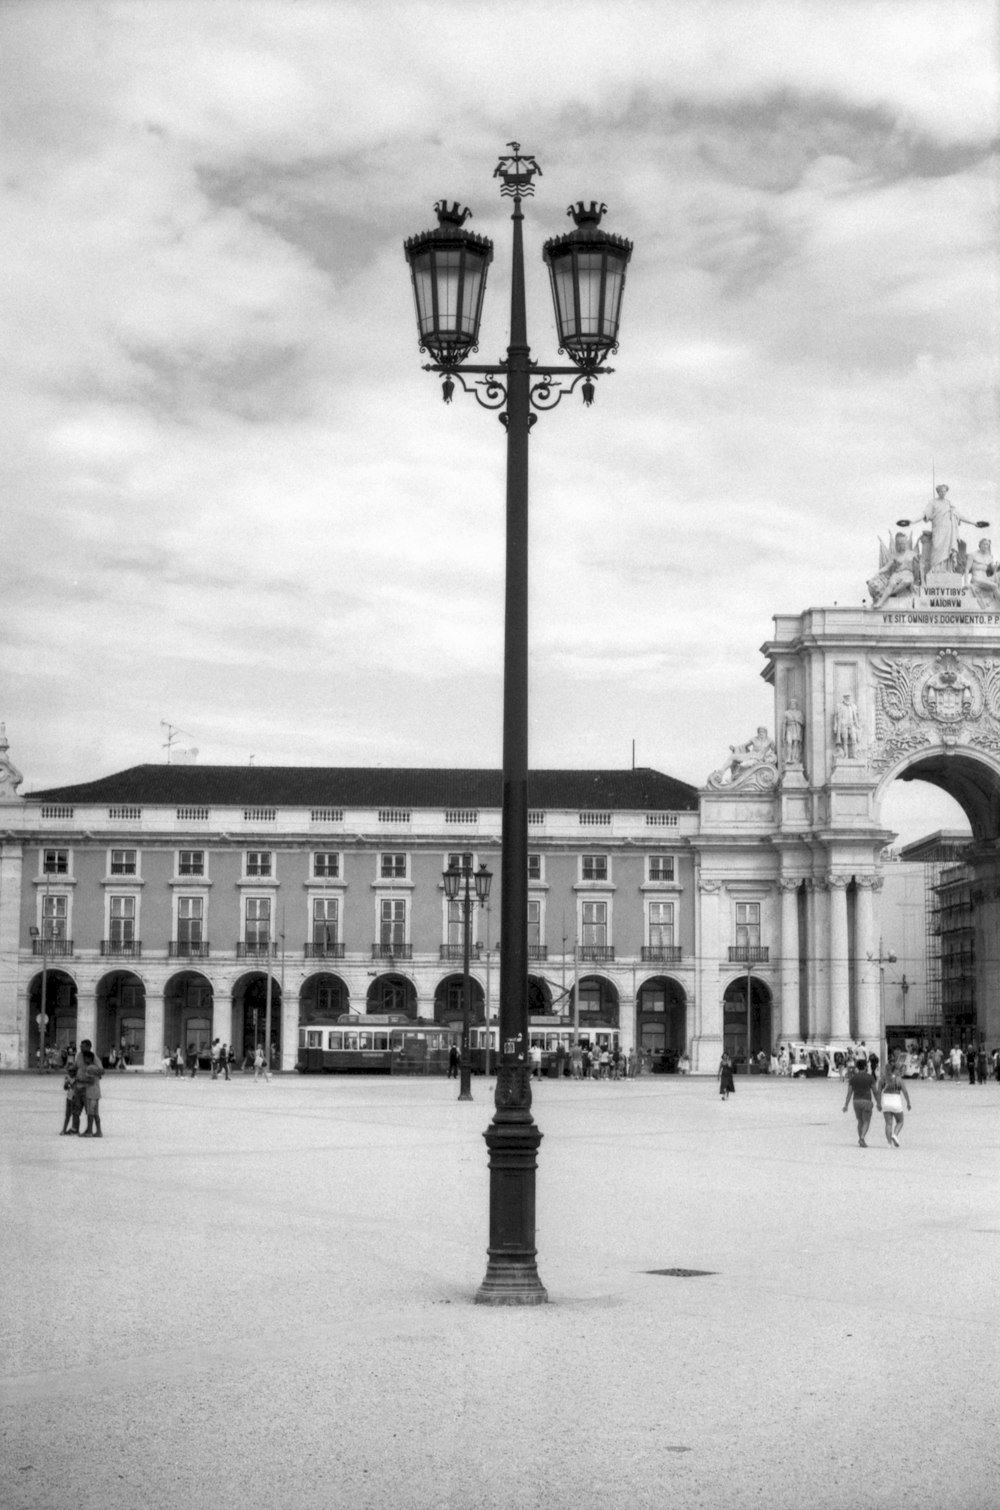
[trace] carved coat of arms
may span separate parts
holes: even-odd
[[[885,769],[905,754],[938,743],[953,745],[960,743],[1000,752],[1000,663],[991,661],[964,661],[954,649],[944,649],[932,660],[877,658],[870,663],[876,683],[876,736],[870,762],[875,769]]]

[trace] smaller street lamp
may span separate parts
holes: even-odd
[[[463,914],[463,997],[459,1100],[471,1101],[470,1020],[471,1016],[470,943],[472,909],[474,904],[485,905],[490,893],[492,874],[484,863],[473,873],[471,854],[464,854],[461,865],[453,864],[443,872],[443,882],[446,896],[449,901],[460,901]],[[470,890],[470,882],[474,883],[475,897]]]

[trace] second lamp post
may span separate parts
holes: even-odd
[[[472,867],[472,855],[464,854],[461,858],[461,864],[452,864],[443,873],[444,890],[449,902],[459,902],[462,908],[463,942],[463,980],[462,1031],[460,1065],[460,1090],[458,1099],[471,1101],[471,986],[470,967],[472,910],[476,903],[484,905],[489,898],[492,874],[483,862],[475,873]]]

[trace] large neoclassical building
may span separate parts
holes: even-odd
[[[973,841],[963,853],[977,975],[975,1036],[993,1045],[1000,1035],[1000,593],[967,554],[920,569],[897,535],[897,551],[872,582],[869,607],[816,609],[776,618],[762,674],[774,691],[773,732],[760,728],[698,789],[652,769],[536,771],[529,787],[529,935],[531,1031],[568,1030],[645,1049],[661,1062],[686,1053],[695,1072],[715,1072],[723,1047],[739,1057],[788,1041],[838,1045],[879,1038],[884,1008],[880,915],[887,843],[881,805],[895,780],[923,779],[952,793],[968,815]],[[239,1054],[260,1036],[265,999],[283,1067],[294,1066],[300,1026],[391,1015],[427,1022],[458,1022],[463,948],[460,906],[447,898],[442,873],[460,856],[494,872],[490,904],[476,913],[472,965],[474,1007],[480,1021],[497,1003],[501,777],[487,770],[215,767],[183,764],[136,767],[85,783],[18,796],[22,781],[0,733],[0,1052],[4,1066],[35,1063],[43,992],[48,1044],[92,1037],[102,1053],[123,1043],[148,1067],[159,1064],[164,1047],[222,1039]]]

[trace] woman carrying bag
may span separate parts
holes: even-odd
[[[879,1081],[881,1109],[884,1115],[886,1140],[894,1147],[899,1147],[899,1136],[904,1122],[903,1109],[904,1099],[907,1111],[912,1109],[907,1089],[901,1076],[898,1072],[894,1060],[890,1060]]]

